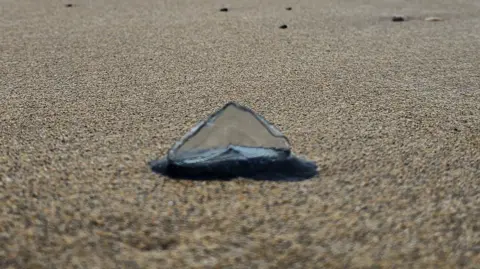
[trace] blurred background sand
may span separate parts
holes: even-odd
[[[207,1],[113,0],[96,1],[0,0],[0,268],[480,268],[480,5],[478,1],[393,1],[368,0],[358,1],[308,0],[286,1]],[[198,122],[229,101],[236,101],[253,109],[272,122],[290,138],[295,153],[317,162],[321,176],[302,182],[263,182],[241,179],[228,182],[175,181],[153,174],[146,163],[163,156],[172,144]],[[407,15],[405,22],[391,22],[392,15]],[[441,17],[443,21],[424,21],[429,16]]]

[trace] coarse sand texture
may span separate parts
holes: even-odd
[[[480,269],[480,5],[478,0],[426,0],[422,1],[270,0],[205,1],[183,0],[104,0],[98,1],[0,0],[0,269],[241,268],[393,268],[420,269],[455,268]],[[169,156],[169,149],[195,126],[233,100],[273,123],[287,140],[292,153],[311,162],[318,173],[302,180],[281,180],[238,173],[249,169],[238,169],[224,181],[214,175],[200,180],[190,180],[184,172],[200,171],[181,168],[179,178],[164,175],[165,158],[157,174],[149,164]],[[241,156],[265,156],[273,151],[250,151],[232,146],[223,157],[236,160]],[[262,166],[277,176],[285,167]]]

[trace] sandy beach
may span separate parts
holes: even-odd
[[[381,1],[287,0],[272,1],[114,0],[89,1],[84,0],[0,0],[0,269],[131,268],[480,268],[480,3],[476,0]],[[289,138],[294,153],[318,164],[319,176],[300,182],[258,181],[240,178],[232,181],[176,181],[151,172],[147,162],[165,156],[169,148],[197,123],[231,100],[249,107],[273,123]],[[392,16],[399,16],[405,20],[392,22]]]

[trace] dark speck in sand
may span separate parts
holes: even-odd
[[[73,7],[73,4],[65,4],[65,7]]]
[[[393,16],[392,19],[393,22],[402,22],[406,20],[405,16],[397,15],[395,16]]]
[[[285,25],[282,25],[278,28],[283,29],[287,29],[288,26],[284,24]]]
[[[227,12],[230,10],[227,8],[221,8],[220,11],[223,12]]]
[[[453,130],[456,132],[457,132],[461,131],[459,129],[455,127]]]
[[[286,10],[290,11],[291,9],[292,11],[292,7],[287,7]]]

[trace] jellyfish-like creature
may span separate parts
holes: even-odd
[[[292,153],[289,141],[279,130],[261,116],[250,109],[233,102],[230,102],[197,125],[172,147],[165,158],[149,162],[153,171],[173,178],[196,179],[230,179],[240,177],[264,180],[296,181],[311,178],[318,174],[316,163],[299,158]]]

